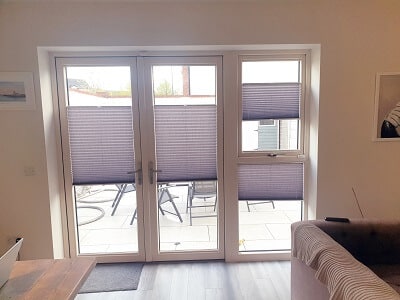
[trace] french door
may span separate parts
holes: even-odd
[[[59,111],[68,227],[70,256],[88,255],[95,256],[101,261],[140,261],[223,258],[224,252],[222,160],[222,57],[210,57],[136,57],[56,58],[57,84],[59,98],[58,107]]]

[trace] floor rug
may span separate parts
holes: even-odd
[[[142,269],[143,267],[143,263],[109,263],[105,264],[97,264],[96,266],[89,275],[88,279],[86,281],[83,285],[79,293],[84,293],[107,292],[113,291],[136,290],[138,286]]]

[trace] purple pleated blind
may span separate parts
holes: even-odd
[[[131,107],[113,107],[109,106],[103,107],[93,107],[69,106],[67,109],[67,115],[69,135],[73,185],[115,184],[113,183],[131,183],[135,181],[134,167],[135,163],[133,147],[133,124]]]
[[[183,106],[162,105],[154,107],[157,165],[157,169],[162,171],[157,176],[157,181],[162,182],[204,180],[215,180],[217,177],[217,130],[216,105],[189,105]]]
[[[242,100],[243,120],[251,120],[299,118],[300,112],[301,83],[244,83],[242,86]]]
[[[238,192],[239,200],[303,200],[303,163],[275,163],[277,164],[257,165],[239,165],[238,172]]]

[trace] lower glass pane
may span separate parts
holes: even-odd
[[[196,181],[192,182],[182,182],[158,183],[158,190],[159,218],[159,252],[201,250],[214,250],[218,249],[218,232],[217,227],[218,221],[217,210],[218,212],[217,191],[217,181]]]
[[[302,220],[302,201],[239,201],[239,252],[264,251],[291,250],[291,238],[290,227],[291,223]]]
[[[299,150],[299,121],[295,119],[278,120],[266,119],[267,120],[251,121],[242,121],[242,151],[263,151],[286,150]]]
[[[136,215],[136,192],[134,184],[117,184],[113,185],[94,185],[74,186],[76,205],[76,211],[79,252],[81,254],[98,254],[107,253],[138,252],[137,228]]]

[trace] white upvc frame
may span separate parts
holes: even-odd
[[[49,70],[53,79],[57,78],[54,63],[55,59],[61,57],[66,58],[89,57],[140,57],[145,53],[146,57],[171,56],[196,56],[219,55],[223,57],[223,92],[224,96],[223,153],[224,162],[223,167],[224,180],[223,184],[225,204],[224,214],[225,218],[225,261],[249,261],[283,259],[289,259],[289,253],[278,253],[240,254],[238,250],[238,229],[237,172],[237,166],[240,161],[247,163],[247,158],[239,158],[238,142],[239,112],[237,82],[239,82],[238,71],[238,55],[279,55],[306,54],[306,88],[303,94],[306,100],[312,99],[311,107],[306,106],[304,118],[305,122],[304,142],[305,162],[309,151],[309,139],[312,139],[315,144],[312,151],[314,167],[305,164],[305,181],[304,218],[307,219],[308,211],[307,194],[312,196],[311,203],[315,211],[316,197],[316,169],[318,149],[314,149],[318,144],[318,130],[319,74],[321,49],[319,45],[310,44],[298,45],[281,45],[233,45],[211,46],[170,46],[136,47],[41,47],[37,48],[45,71]],[[53,97],[46,101],[53,100],[55,119],[55,124],[59,123],[58,112],[56,81],[52,80],[51,89]],[[62,219],[64,238],[64,246],[68,248],[68,229],[64,213]],[[61,158],[59,157],[59,162],[58,166],[60,182],[59,188],[63,192],[64,186],[62,179],[62,165]],[[311,137],[308,129],[310,117],[308,113],[310,108],[313,112],[312,122],[315,127]],[[313,176],[312,181],[312,189],[308,189],[308,169],[312,169]],[[61,198],[61,210],[66,211],[65,202]],[[61,150],[61,140],[57,137],[57,147]],[[50,61],[49,68],[43,62],[48,57]],[[313,78],[311,83],[311,63],[313,67]],[[69,255],[69,251],[65,248],[65,256]],[[113,261],[118,261],[120,257],[115,257]],[[138,81],[140,85],[141,80],[139,75]],[[60,151],[53,155],[59,156]],[[313,209],[310,215],[315,215]],[[313,90],[310,90],[310,82]]]
[[[278,156],[268,157],[272,160],[277,157],[282,156],[295,156],[302,157],[304,154],[304,150],[305,114],[305,105],[306,75],[306,53],[280,53],[274,52],[269,54],[268,53],[240,54],[238,56],[238,79],[237,83],[238,95],[238,119],[240,122],[238,129],[239,142],[238,144],[240,157],[251,157],[268,156],[268,154],[273,154]],[[282,150],[250,151],[243,151],[242,148],[242,94],[242,84],[241,80],[242,68],[242,62],[251,62],[252,61],[300,61],[300,72],[299,76],[302,92],[300,101],[299,118],[299,130],[298,134],[299,142],[299,149],[295,150]]]
[[[135,157],[140,159],[136,161],[136,169],[143,169],[143,185],[137,186],[138,240],[139,252],[126,254],[107,254],[103,255],[93,254],[78,254],[78,237],[76,225],[75,205],[73,199],[72,184],[70,152],[68,143],[59,143],[63,153],[65,206],[67,213],[67,228],[63,231],[69,236],[69,252],[71,257],[82,256],[96,257],[98,262],[139,261],[180,260],[223,259],[225,251],[224,242],[224,199],[223,166],[223,103],[222,80],[222,56],[184,56],[178,57],[174,56],[152,57],[118,57],[114,56],[98,57],[77,57],[55,58],[56,66],[56,75],[58,79],[58,93],[59,101],[56,106],[60,113],[58,122],[60,126],[61,140],[68,141],[68,131],[66,121],[66,114],[67,88],[65,84],[65,66],[114,66],[127,65],[131,66],[132,86],[132,105],[137,108],[132,110],[134,114],[134,130],[141,128],[140,135],[135,133]],[[175,64],[206,65],[215,65],[217,71],[216,75],[217,121],[217,148],[218,198],[218,249],[214,250],[175,252],[158,252],[158,245],[159,236],[158,229],[158,212],[157,201],[150,201],[158,196],[156,186],[148,183],[149,174],[147,166],[148,161],[155,161],[155,147],[150,138],[139,140],[139,136],[152,136],[154,132],[152,98],[151,68],[152,64],[160,64],[171,65]],[[142,151],[143,147],[150,151]]]
[[[306,49],[300,49],[298,50],[242,51],[232,52],[228,55],[224,55],[224,70],[225,116],[225,124],[229,121],[230,127],[225,127],[225,191],[226,205],[225,212],[227,217],[225,226],[231,230],[225,232],[226,240],[225,244],[226,250],[225,257],[226,261],[286,260],[290,258],[290,251],[240,252],[238,242],[239,236],[238,187],[237,171],[240,164],[267,164],[284,162],[286,163],[307,162],[309,146],[309,118],[307,110],[307,104],[309,96],[311,67],[311,51]],[[298,151],[273,151],[279,155],[272,157],[268,156],[268,151],[261,151],[243,152],[241,149],[242,106],[241,93],[241,63],[243,59],[248,60],[259,60],[263,59],[286,60],[292,59],[297,60],[301,60],[301,77],[302,91],[300,113],[300,135],[301,143]],[[307,219],[307,203],[306,196],[308,192],[306,183],[307,177],[307,167],[304,163],[304,192],[303,209],[302,213],[303,219]]]
[[[58,91],[58,103],[60,131],[61,137],[62,152],[65,201],[67,224],[67,230],[69,245],[69,253],[71,257],[83,256],[88,257],[95,257],[98,262],[142,261],[145,261],[144,240],[144,227],[143,218],[138,217],[138,253],[110,254],[105,255],[91,254],[78,254],[78,238],[75,201],[74,201],[71,166],[70,151],[69,143],[64,141],[69,141],[69,136],[66,115],[67,101],[68,101],[65,72],[67,67],[80,66],[92,67],[101,66],[125,66],[130,67],[131,73],[132,108],[134,122],[133,127],[137,131],[139,127],[139,118],[137,86],[136,73],[137,75],[136,58],[128,57],[72,57],[68,58],[55,58]],[[141,148],[140,139],[137,135],[134,141],[135,157],[139,158],[136,162],[136,169],[141,169]],[[138,216],[143,215],[142,186],[136,185],[137,203],[137,212]]]
[[[218,211],[217,225],[218,231],[218,249],[214,250],[179,251],[159,251],[159,230],[157,201],[148,201],[156,198],[156,184],[144,183],[149,199],[144,202],[148,205],[145,209],[148,214],[148,221],[151,234],[146,240],[146,260],[151,261],[188,260],[223,259],[225,251],[224,238],[225,227],[224,210],[223,149],[223,105],[222,76],[222,57],[213,55],[215,56],[192,56],[170,57],[166,56],[162,57],[148,57],[138,58],[138,62],[144,73],[139,75],[139,78],[143,78],[144,86],[141,102],[143,104],[146,118],[143,122],[141,127],[145,136],[154,136],[154,117],[151,72],[153,66],[168,65],[214,65],[216,68],[216,88],[217,122],[217,163],[218,193],[217,198],[218,203],[217,207]],[[145,146],[147,150],[143,155],[143,161],[156,163],[155,140],[146,139],[147,144]],[[144,165],[143,174],[144,182],[149,176],[147,165]]]

